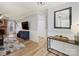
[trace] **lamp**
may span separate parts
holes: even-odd
[[[75,24],[77,25],[73,25],[71,26],[71,30],[74,34],[74,38],[77,40],[75,41],[78,45],[79,43],[79,24]]]
[[[79,24],[75,24],[77,25],[72,25],[71,27],[71,31],[77,33],[78,35],[79,31]]]

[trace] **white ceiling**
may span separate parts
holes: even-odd
[[[4,14],[9,17],[20,18],[20,17],[24,17],[32,13],[43,10],[47,9],[51,7],[59,5],[65,3],[63,2],[45,2],[45,5],[44,6],[36,4],[38,3],[36,2],[0,2],[0,13]]]

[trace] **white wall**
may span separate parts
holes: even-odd
[[[29,15],[27,18],[26,16],[26,19],[29,23],[29,30],[30,36],[30,40],[37,42],[37,25],[38,27],[37,20],[38,22],[37,18],[37,14],[31,14],[33,15]]]
[[[30,32],[30,40],[31,40],[35,42],[39,42],[41,37],[45,37],[46,35],[46,26],[45,28],[46,24],[46,21],[45,23],[46,19],[45,14],[40,13],[36,13],[34,14],[33,14],[29,16],[26,18],[29,22]]]
[[[45,39],[47,35],[46,30],[47,32],[46,25],[47,17],[46,19],[47,14],[45,13],[40,13],[42,14],[38,14],[38,35],[39,39]]]
[[[74,36],[72,32],[71,33],[71,29],[54,29],[54,11],[60,10],[65,8],[72,7],[72,24],[79,24],[79,3],[75,2],[77,3],[66,3],[62,5],[60,5],[56,7],[52,7],[48,9],[48,36],[55,35],[59,35],[57,34],[62,35],[68,36],[70,39],[74,39]]]
[[[32,14],[34,15],[29,16],[29,21],[30,27],[29,25],[30,29],[30,40],[37,42],[37,30],[38,22],[37,24],[38,21],[37,14]]]

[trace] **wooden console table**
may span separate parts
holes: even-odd
[[[49,36],[47,40],[47,50],[50,52],[54,53],[54,54],[59,55],[61,54],[67,56],[69,55],[74,56],[79,56],[79,51],[78,53],[79,48],[79,45],[76,45],[75,41],[74,40],[70,40],[66,37],[53,36]],[[54,52],[52,52],[52,51],[53,51]],[[55,52],[55,51],[56,51],[57,52]]]

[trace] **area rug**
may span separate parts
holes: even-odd
[[[24,48],[26,46],[24,44],[16,41],[9,41],[11,42],[7,41],[9,42],[4,42],[4,46],[0,47],[0,56],[4,56],[9,54],[20,49]]]

